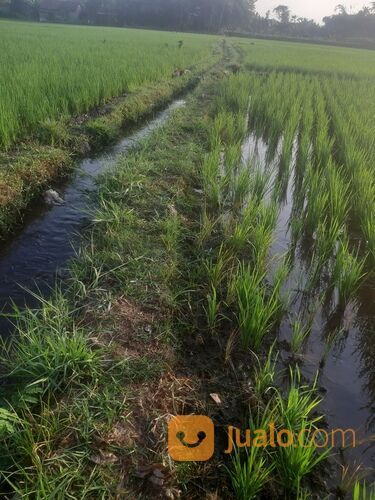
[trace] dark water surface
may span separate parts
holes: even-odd
[[[45,295],[49,294],[58,276],[64,275],[64,266],[75,254],[75,249],[79,246],[80,238],[79,234],[90,221],[88,213],[89,194],[97,190],[96,177],[112,166],[120,155],[124,154],[153,131],[165,123],[173,110],[184,105],[185,101],[177,99],[166,109],[158,114],[150,121],[127,136],[105,153],[80,161],[72,176],[68,180],[57,182],[49,187],[57,190],[65,201],[64,205],[48,207],[41,198],[31,206],[26,215],[23,225],[12,239],[5,243],[0,243],[0,311],[10,312],[12,300],[18,307],[35,307],[41,304],[27,290],[39,291]],[[0,335],[7,335],[13,329],[10,319],[0,318]]]

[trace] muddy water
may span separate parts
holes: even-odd
[[[29,290],[48,295],[57,278],[65,275],[64,266],[74,255],[80,241],[80,233],[90,221],[88,210],[90,203],[90,194],[97,189],[96,177],[114,164],[119,156],[124,154],[166,121],[173,110],[184,105],[185,101],[177,99],[165,110],[157,115],[141,128],[133,132],[103,154],[82,160],[77,166],[72,176],[67,180],[56,183],[50,186],[59,192],[65,201],[64,205],[48,207],[42,199],[37,200],[28,210],[23,226],[10,242],[0,244],[0,311],[8,315],[12,309],[11,302],[15,303],[18,307],[36,307],[40,303],[27,291]],[[0,335],[7,335],[12,329],[11,319],[0,317]]]
[[[327,417],[328,429],[354,429],[357,433],[357,441],[364,440],[365,442],[352,449],[336,454],[333,459],[340,463],[361,463],[369,469],[369,474],[374,476],[371,469],[375,467],[375,445],[371,446],[370,436],[375,434],[375,365],[374,361],[375,347],[374,337],[375,313],[375,284],[368,281],[364,283],[357,295],[355,304],[349,304],[345,311],[337,313],[331,305],[317,303],[317,296],[304,294],[308,266],[305,257],[309,250],[309,243],[298,243],[294,258],[292,268],[284,290],[290,297],[289,317],[296,319],[300,314],[313,311],[314,320],[312,330],[299,361],[301,372],[308,380],[313,381],[319,369],[318,384],[324,398],[323,411]],[[291,246],[291,237],[289,223],[292,215],[293,199],[293,180],[296,151],[295,147],[289,181],[284,200],[280,203],[278,220],[274,235],[274,241],[270,253],[271,258],[287,254]],[[265,141],[250,133],[243,145],[243,160],[251,159],[265,168],[271,169],[271,176],[275,178],[277,166],[277,157],[270,166],[267,156],[268,147]],[[286,317],[279,328],[279,338],[282,349],[281,356],[287,366],[290,359],[288,344],[291,334],[290,318]],[[330,333],[339,328],[343,329],[334,342],[331,349],[327,350],[327,339]]]

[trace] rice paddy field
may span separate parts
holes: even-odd
[[[209,36],[108,29],[17,24],[6,22],[0,36],[1,57],[8,76],[0,87],[0,104],[11,119],[2,121],[2,149],[11,148],[51,117],[58,119],[85,112],[119,94],[170,78],[175,68],[202,65],[206,75],[156,130],[124,154],[111,155],[112,168],[98,177],[90,196],[91,222],[82,232],[76,256],[68,263],[68,277],[54,284],[49,297],[32,293],[40,308],[14,307],[10,315],[15,332],[4,344],[0,357],[4,385],[0,413],[1,450],[0,473],[5,496],[25,498],[192,498],[283,499],[333,498],[374,499],[375,311],[375,51],[232,38],[223,41]],[[210,415],[215,424],[215,452],[208,463],[173,462],[167,451],[167,423],[176,414]],[[271,429],[303,438],[290,446],[283,438],[277,447],[266,439],[262,446],[248,445],[247,429]],[[240,429],[231,457],[224,453],[228,425]],[[329,431],[353,430],[355,442],[329,441]],[[37,223],[43,227],[45,214],[38,214]]]
[[[75,114],[82,114],[125,92],[133,91],[154,82],[169,78],[177,68],[185,69],[194,65],[205,63],[211,55],[215,37],[173,33],[162,33],[138,30],[124,30],[109,28],[93,28],[80,26],[44,25],[0,21],[0,147],[6,149],[14,145],[16,140],[36,132],[44,122],[63,119]]]

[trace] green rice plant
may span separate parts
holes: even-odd
[[[246,448],[244,453],[241,454],[237,449],[232,460],[232,467],[227,469],[230,477],[233,490],[236,498],[240,500],[249,500],[256,498],[270,479],[274,466],[268,464],[266,450],[252,446],[250,448]]]
[[[244,114],[240,113],[233,113],[228,109],[221,111],[216,115],[210,136],[210,142],[213,149],[221,144],[227,145],[236,144],[242,141],[246,133],[247,127],[244,118]]]
[[[273,230],[268,226],[267,221],[262,221],[253,227],[251,232],[250,243],[252,256],[252,260],[256,268],[261,269],[265,269],[269,249],[272,243],[273,239]]]
[[[312,435],[317,429],[317,424],[323,417],[314,413],[321,401],[316,395],[316,380],[312,387],[302,384],[300,371],[297,366],[294,370],[290,367],[290,387],[285,399],[278,390],[275,394],[275,405],[279,427],[289,431],[293,441],[292,443],[285,442],[283,446],[278,447],[274,458],[279,476],[286,491],[294,494],[300,491],[302,479],[311,472],[330,455],[329,447],[321,453],[312,439]]]
[[[249,240],[249,244],[251,253],[251,259],[254,266],[260,270],[265,270],[266,268],[268,253],[273,241],[275,228],[278,214],[278,208],[275,203],[269,204],[261,203],[257,205],[256,212],[254,211],[251,215],[251,228]]]
[[[345,497],[351,493],[352,493],[356,485],[362,479],[366,476],[366,473],[362,465],[362,464],[357,465],[353,464],[353,466],[349,465],[342,465],[341,468],[342,472],[339,487],[338,485],[338,490],[341,497]]]
[[[299,241],[303,234],[304,228],[304,222],[302,218],[296,213],[295,216],[293,213],[293,215],[289,222],[289,227],[290,225],[292,244],[296,245],[298,241]]]
[[[232,261],[232,256],[230,252],[222,244],[219,249],[218,253],[215,259],[213,257],[207,258],[204,262],[204,266],[205,272],[207,276],[207,283],[216,289],[219,289],[227,278],[228,272],[230,272],[233,264]]]
[[[370,213],[366,215],[366,217],[362,224],[362,229],[366,242],[369,253],[373,264],[375,261],[375,216]]]
[[[357,481],[354,487],[353,494],[353,500],[374,500],[375,498],[375,484],[371,484],[368,488],[368,486],[366,482],[360,483],[362,482]]]
[[[312,324],[304,324],[301,317],[297,317],[292,323],[292,329],[290,343],[291,350],[294,355],[300,354],[302,347],[306,340],[309,336],[311,332]]]
[[[249,81],[249,76],[245,73],[234,75],[232,75],[223,82],[219,87],[216,103],[217,109],[222,110],[229,110],[235,113],[241,114],[244,116],[248,109],[249,105],[249,93],[248,89]]]
[[[151,83],[162,82],[164,87],[175,69],[202,65],[208,57],[215,60],[221,56],[212,54],[212,49],[217,40],[206,36],[184,34],[184,46],[179,51],[178,46],[180,34],[135,30],[82,26],[78,29],[74,26],[59,27],[34,23],[17,23],[1,20],[1,29],[4,48],[0,54],[0,65],[2,69],[0,77],[0,148],[9,148],[18,139],[28,134],[38,133],[41,123],[44,136],[58,143],[62,137],[58,130],[57,121],[74,115],[86,113],[91,109],[106,103],[112,98],[128,92],[133,92]]]
[[[242,450],[235,448],[234,455],[232,459],[232,467],[226,468],[231,480],[233,490],[238,499],[246,500],[258,497],[264,487],[271,478],[275,464],[269,460],[267,449],[263,447],[250,446]],[[258,407],[252,412],[249,424],[249,429],[268,429],[269,425],[274,422],[274,410],[270,402],[266,407]]]
[[[249,196],[250,191],[251,187],[251,174],[247,168],[241,168],[239,174],[235,178],[231,185],[232,193],[232,208],[235,213],[239,212],[242,208],[244,206],[245,202]]]
[[[375,183],[372,170],[367,165],[369,162],[363,153],[353,166],[353,169],[355,166],[355,175],[352,174],[352,179],[353,195],[355,196],[357,209],[357,216],[363,225],[372,212],[375,196]]]
[[[274,355],[275,342],[269,350],[265,361],[261,362],[259,357],[256,356],[257,364],[254,370],[254,386],[256,393],[259,397],[265,396],[268,391],[273,387],[275,379],[276,371],[276,365],[278,356],[278,352]]]
[[[242,265],[240,268],[236,278],[236,285],[238,312],[237,318],[241,341],[243,347],[258,350],[262,343],[264,338],[271,329],[279,310],[279,303],[277,297],[274,293],[268,294],[266,289],[263,283],[264,275],[260,274],[255,270],[251,270],[248,266]]]
[[[202,212],[200,224],[199,228],[199,232],[197,235],[197,243],[199,247],[202,247],[205,243],[209,241],[213,234],[215,227],[217,223],[217,219],[211,216],[207,212],[206,208],[205,206]]]
[[[251,183],[250,188],[250,194],[251,198],[255,200],[256,203],[261,203],[264,198],[269,190],[270,184],[270,175],[267,170],[263,171],[259,166],[249,164],[249,166]]]
[[[217,325],[220,307],[220,301],[218,300],[216,288],[212,284],[211,288],[211,292],[207,296],[207,306],[205,309],[207,321],[208,326],[211,331],[214,331]]]
[[[314,172],[310,164],[307,170],[305,180],[307,195],[307,200],[304,212],[305,230],[306,234],[312,235],[316,229],[320,221],[324,220],[327,209],[329,198],[328,193],[321,188],[321,178],[318,172]]]
[[[219,147],[207,155],[203,164],[201,173],[204,193],[207,205],[211,210],[216,210],[220,207],[221,201],[221,194],[219,178],[220,178],[220,158],[221,156]]]
[[[303,422],[315,427],[318,422],[323,418],[320,415],[312,416],[321,402],[321,399],[316,394],[316,380],[311,387],[302,383],[300,370],[297,365],[294,369],[290,366],[290,386],[285,400],[280,393],[277,393],[275,406],[279,417],[280,424],[293,431],[299,431]]]
[[[365,276],[364,269],[366,259],[360,259],[357,250],[357,253],[353,255],[349,249],[349,243],[347,239],[340,239],[338,251],[336,256],[336,260],[332,275],[332,281],[338,292],[339,304],[346,305],[355,295],[360,285],[362,278]]]
[[[230,178],[236,172],[238,167],[241,163],[242,149],[241,151],[242,146],[241,142],[234,144],[229,144],[225,149],[224,155],[224,159],[225,175]]]
[[[280,306],[280,310],[279,314],[281,318],[283,313],[287,311],[290,297],[288,292],[284,293],[283,286],[287,279],[290,272],[291,266],[291,262],[288,254],[275,269],[272,280],[274,293],[278,298]]]
[[[329,224],[325,219],[323,222],[319,222],[315,234],[315,246],[312,257],[311,262],[308,279],[307,289],[311,291],[319,284],[323,270],[329,260],[333,255],[337,246],[337,242],[342,232],[343,228],[339,226],[338,221],[334,220]]]
[[[301,482],[303,478],[309,474],[320,464],[327,459],[330,453],[329,447],[323,451],[317,449],[317,446],[310,442],[308,436],[311,436],[315,429],[308,419],[300,421],[300,432],[302,432],[303,439],[300,438],[298,444],[294,445],[278,447],[275,457],[276,469],[286,492],[293,493],[299,495],[301,488]]]
[[[319,367],[322,368],[325,366],[327,360],[329,355],[333,348],[340,338],[344,333],[344,329],[340,328],[336,328],[327,335],[324,339],[324,346],[321,358],[319,363]]]
[[[249,201],[244,210],[237,220],[234,225],[230,219],[228,231],[229,233],[229,243],[232,248],[238,252],[242,252],[250,241],[251,233],[254,226],[256,224],[258,207],[251,201]]]
[[[326,262],[333,253],[339,239],[343,232],[343,227],[338,219],[335,218],[330,221],[326,220],[318,224],[316,232],[316,252],[319,258],[322,262]]]
[[[344,173],[343,169],[337,168],[333,163],[331,159],[325,167],[325,175],[328,193],[327,216],[329,221],[336,220],[339,226],[343,226],[348,215],[350,195],[350,184],[344,177]]]

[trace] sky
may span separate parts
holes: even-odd
[[[352,0],[348,1],[334,0],[258,0],[256,4],[257,11],[263,16],[267,10],[271,10],[281,4],[288,5],[292,12],[292,14],[295,14],[300,17],[306,17],[311,18],[320,23],[321,23],[323,17],[333,14],[335,8],[339,3],[344,5],[348,8],[348,12],[352,6],[354,13],[364,6],[362,5],[367,5],[371,2],[364,0]]]

